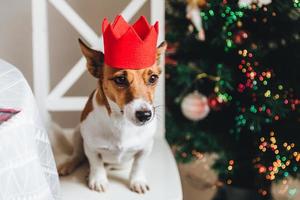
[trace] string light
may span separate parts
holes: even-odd
[[[296,172],[298,171],[297,160],[298,156],[298,152],[292,150],[294,149],[296,145],[294,143],[290,143],[286,142],[282,143],[282,147],[279,151],[276,137],[274,131],[270,131],[270,135],[269,140],[267,140],[263,137],[261,137],[259,141],[260,143],[258,148],[262,153],[261,157],[265,154],[271,155],[270,154],[270,153],[274,155],[273,163],[272,161],[269,165],[268,163],[263,164],[261,159],[259,156],[259,159],[254,160],[255,164],[255,168],[257,168],[259,174],[260,174],[264,175],[266,179],[272,181],[276,179],[277,177],[281,176],[285,178],[289,176],[289,170],[291,167],[293,171]],[[300,156],[299,159],[300,161]]]
[[[300,0],[293,0],[293,6],[296,8],[300,8]]]

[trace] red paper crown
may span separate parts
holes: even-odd
[[[154,26],[149,25],[149,24],[145,17],[141,16],[133,25],[128,24],[120,14],[115,19],[113,23],[109,23],[106,17],[103,21],[102,25],[102,29],[104,41],[104,62],[108,65],[115,68],[124,69],[140,69],[148,67],[154,64],[156,59],[156,49],[158,33],[158,22],[155,23]]]

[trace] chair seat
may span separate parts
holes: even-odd
[[[133,200],[137,199],[142,200],[182,200],[182,193],[180,177],[178,171],[177,166],[172,153],[166,140],[162,138],[155,139],[153,150],[146,162],[145,169],[150,189],[146,194],[138,194],[129,190],[129,169],[121,170],[113,170],[108,172],[109,186],[108,191],[101,193],[90,190],[87,185],[88,164],[87,163],[83,165],[70,175],[65,177],[60,178],[62,194],[62,199],[67,200]]]

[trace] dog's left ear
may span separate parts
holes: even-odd
[[[157,47],[157,54],[156,58],[157,64],[160,64],[161,54],[162,56],[165,52],[167,48],[167,43],[168,42],[164,41]]]
[[[90,73],[91,74],[95,77],[97,78],[101,78],[102,70],[104,63],[104,55],[102,52],[94,50],[90,48],[80,39],[78,39],[80,46],[81,50],[87,61],[87,68]]]

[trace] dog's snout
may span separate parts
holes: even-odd
[[[137,119],[141,122],[145,122],[151,119],[152,113],[151,111],[136,111],[136,112],[135,114]]]

